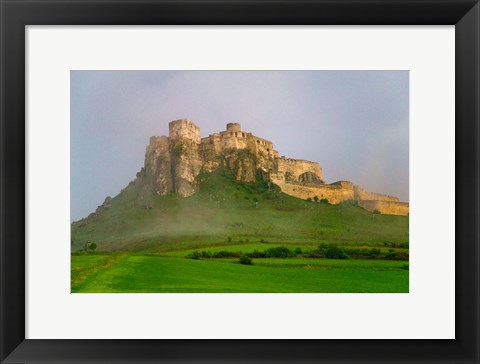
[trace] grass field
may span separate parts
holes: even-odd
[[[145,195],[140,185],[131,184],[112,200],[108,208],[72,224],[72,292],[329,292],[408,292],[409,284],[408,261],[311,258],[305,255],[282,259],[272,258],[253,259],[253,265],[240,265],[237,259],[185,259],[186,256],[196,251],[249,253],[279,246],[287,247],[292,250],[312,251],[322,244],[332,243],[351,248],[377,248],[383,253],[389,250],[409,253],[407,249],[392,248],[389,244],[408,244],[409,217],[373,214],[350,202],[335,205],[303,200],[286,195],[264,183],[238,183],[227,175],[201,175],[201,190],[190,197]],[[96,253],[84,254],[80,253],[86,242],[94,242],[98,247]]]
[[[233,259],[219,259],[193,260],[180,257],[147,255],[124,253],[104,255],[72,255],[72,276],[81,277],[72,282],[72,292],[225,292],[293,292],[297,293],[306,292],[408,292],[408,272],[404,261],[312,259],[304,258],[295,258],[281,259],[271,258],[254,260],[254,265],[247,266],[239,264]],[[100,261],[103,268],[97,269]]]

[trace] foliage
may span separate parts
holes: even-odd
[[[330,245],[325,251],[325,257],[329,259],[348,259],[349,257],[345,251],[346,250],[335,245]]]
[[[253,264],[252,260],[249,256],[245,255],[241,255],[238,261],[240,264],[247,265],[251,265]]]
[[[272,248],[265,250],[266,257],[271,258],[285,258],[297,256],[294,252],[289,249],[285,247],[274,247],[276,248]]]

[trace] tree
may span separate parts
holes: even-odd
[[[95,243],[90,243],[88,247],[88,249],[92,251],[92,252],[96,250],[97,246]]]

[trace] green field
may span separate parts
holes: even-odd
[[[256,293],[261,292],[296,292],[408,292],[408,271],[404,268],[405,262],[395,261],[343,260],[321,259],[262,259],[254,260],[254,265],[247,266],[236,263],[232,260],[193,260],[182,258],[128,254],[119,255],[100,255],[72,256],[72,272],[79,272],[83,269],[84,279],[72,285],[72,292],[246,292]],[[95,270],[96,263],[102,259],[112,259],[116,262],[104,269]]]
[[[146,192],[143,187],[132,183],[110,202],[108,206],[86,218],[72,224],[72,292],[323,292],[408,292],[409,283],[408,260],[382,260],[387,252],[400,252],[408,255],[409,217],[373,214],[350,202],[335,205],[299,199],[285,194],[264,182],[250,183],[235,182],[228,174],[203,175],[199,177],[200,191],[191,197],[183,198],[176,195],[159,196]],[[382,254],[374,259],[324,259],[303,254],[288,258],[253,258],[253,265],[240,265],[237,258],[221,259],[185,259],[188,255],[197,251],[250,253],[280,246],[293,250],[300,248],[303,253],[313,252],[320,244],[336,244],[340,247],[362,249],[378,249]],[[85,243],[93,242],[98,246],[95,253],[82,253]],[[407,248],[399,248],[399,244],[407,244]]]

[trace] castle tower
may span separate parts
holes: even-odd
[[[241,127],[239,123],[228,123],[226,126],[226,130],[230,132],[237,132],[241,131]]]
[[[175,120],[169,123],[169,135],[170,139],[175,140],[180,138],[184,138],[189,139],[199,144],[200,144],[200,129],[198,126],[188,119],[178,119],[180,120]]]

